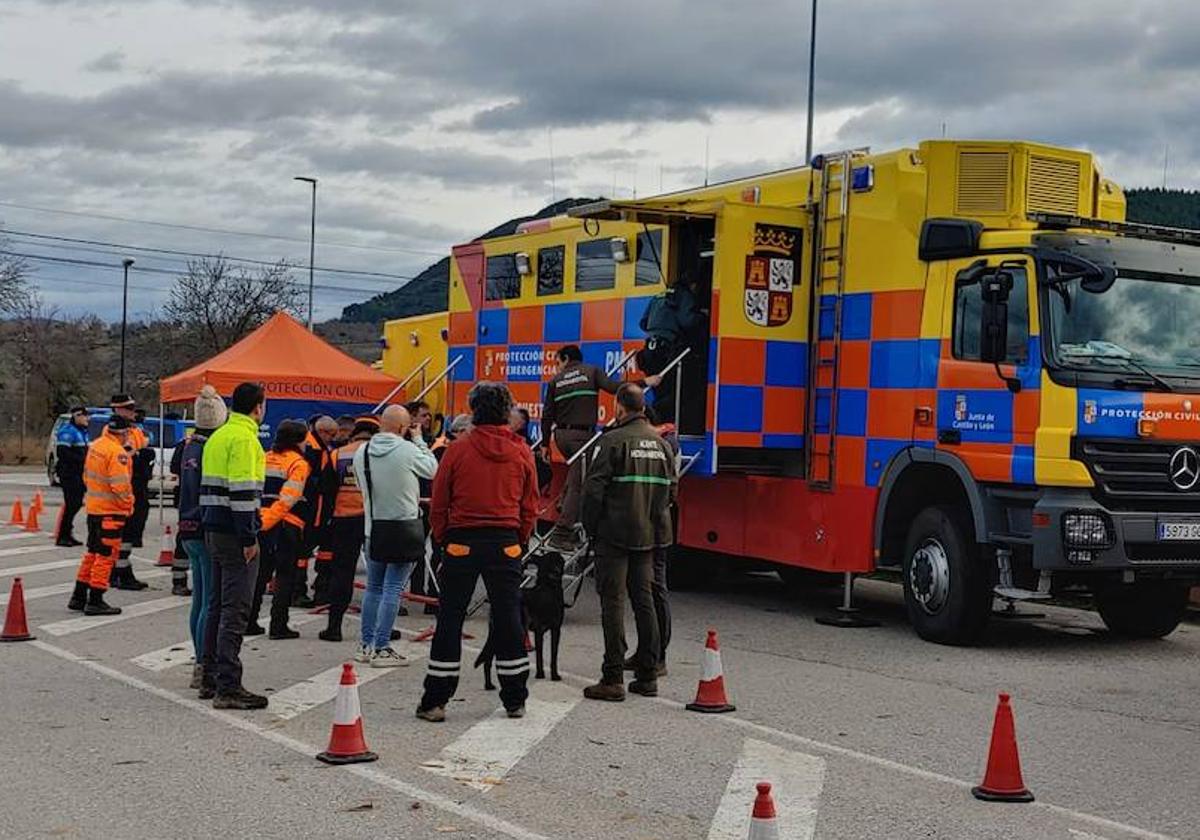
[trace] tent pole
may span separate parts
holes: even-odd
[[[164,514],[165,466],[164,462],[165,448],[165,418],[164,414],[165,408],[165,404],[160,401],[159,412],[159,444],[160,454],[158,467],[159,467],[158,507],[160,530],[164,523]]]

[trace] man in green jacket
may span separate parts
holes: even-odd
[[[242,685],[241,646],[249,615],[259,564],[259,511],[265,474],[265,454],[257,435],[265,411],[265,394],[262,385],[247,382],[238,385],[233,392],[230,418],[210,436],[204,447],[201,468],[200,508],[206,548],[212,562],[212,597],[206,622],[200,699],[213,698],[214,709],[259,709],[267,707],[267,697],[248,692]]]
[[[673,541],[671,508],[676,496],[677,474],[674,452],[646,419],[643,390],[627,382],[616,393],[616,422],[601,438],[589,455],[582,497],[582,522],[595,546],[596,583],[600,597],[605,648],[601,681],[583,691],[588,699],[619,701],[624,699],[623,673],[626,650],[623,589],[627,586],[637,625],[638,645],[633,660],[635,677],[628,690],[646,696],[656,696],[660,650],[659,629],[653,600],[654,564],[655,551],[669,547]]]

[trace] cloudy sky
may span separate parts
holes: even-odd
[[[106,244],[307,263],[309,192],[293,175],[319,177],[317,265],[339,271],[317,272],[317,317],[332,317],[346,304],[402,283],[397,277],[412,276],[458,241],[564,195],[647,195],[702,182],[706,157],[713,180],[796,164],[803,158],[809,4],[806,0],[604,0],[514,0],[500,4],[459,0],[3,0],[0,22],[0,216],[12,250],[56,258],[34,262],[46,298],[70,311],[119,315],[120,257],[135,256],[130,310],[152,313],[184,258]],[[866,144],[884,149],[942,135],[1027,138],[1086,147],[1098,153],[1107,173],[1126,186],[1161,184],[1166,151],[1170,186],[1200,187],[1197,117],[1200,110],[1200,3],[1149,0],[823,0],[818,28],[816,150]]]

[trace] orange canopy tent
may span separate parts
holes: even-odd
[[[267,423],[272,427],[285,418],[302,419],[316,413],[339,414],[356,414],[368,412],[382,402],[403,400],[398,380],[371,368],[328,344],[284,312],[279,312],[260,327],[237,343],[208,360],[163,380],[160,384],[162,403],[193,401],[204,384],[210,384],[227,399],[239,383],[250,381],[262,383],[267,394]]]

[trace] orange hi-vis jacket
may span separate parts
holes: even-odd
[[[332,456],[338,480],[337,491],[333,513],[334,518],[364,517],[364,502],[361,490],[358,486],[353,467],[353,457],[358,448],[366,443],[364,439],[352,440],[334,451]]]
[[[305,486],[310,472],[310,465],[302,454],[296,451],[288,451],[281,453],[270,451],[265,455],[265,477],[262,494],[261,525],[263,531],[272,530],[281,520],[303,530],[306,513],[303,507]]]
[[[90,515],[112,515],[129,516],[133,512],[134,498],[131,480],[133,456],[125,447],[118,435],[106,428],[103,434],[89,445],[84,470],[86,512]]]

